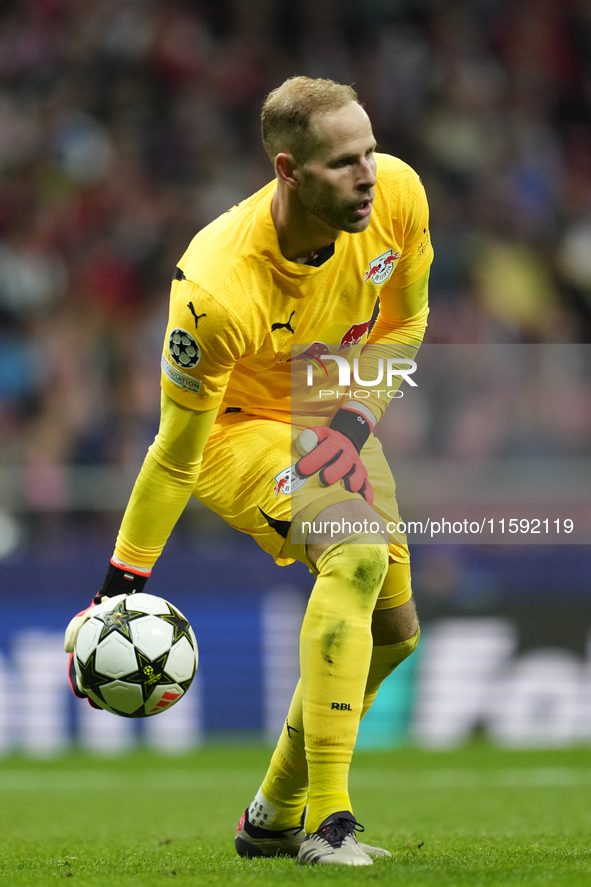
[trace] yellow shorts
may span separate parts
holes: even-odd
[[[282,566],[295,560],[282,554],[293,516],[305,509],[306,519],[312,519],[329,505],[341,501],[362,499],[361,495],[349,492],[340,484],[329,487],[321,486],[317,475],[304,479],[296,478],[293,466],[298,457],[291,445],[304,427],[249,416],[242,412],[231,412],[219,417],[207,442],[199,478],[194,495],[211,510],[217,513],[231,526],[249,535]],[[387,529],[391,561],[408,563],[409,555],[405,534],[396,532],[395,525],[400,521],[395,491],[395,483],[379,442],[371,435],[362,452],[362,458],[375,492],[374,509]]]

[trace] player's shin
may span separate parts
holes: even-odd
[[[416,613],[412,599],[410,568],[408,562],[391,562],[381,589],[377,608],[374,612],[372,626],[374,642],[363,707],[362,717],[366,714],[376,697],[378,690],[382,683],[416,648],[420,635]]]
[[[308,773],[304,742],[301,683],[299,683],[294,694],[287,717],[265,778],[249,809],[250,823],[277,830],[292,829],[300,825],[308,794]],[[409,639],[389,644],[387,638],[413,629],[413,616],[406,613],[402,616],[403,607],[411,598],[410,572],[407,565],[396,562],[390,564],[379,596],[389,603],[385,609],[374,610],[372,629],[374,635],[373,646],[362,709],[362,718],[374,701],[381,683],[416,649],[420,634],[418,630]],[[377,636],[375,622],[383,613],[388,619],[379,618]]]
[[[361,717],[363,718],[375,700],[379,688],[385,679],[415,650],[420,638],[420,629],[417,629],[415,635],[409,639],[395,644],[388,645],[374,646],[372,653]]]
[[[332,813],[352,809],[348,791],[348,773],[361,715],[372,652],[371,617],[388,565],[387,549],[379,535],[365,534],[332,546],[321,554],[316,564],[319,574],[310,598],[302,628],[300,650],[303,716],[309,784],[309,805],[305,831],[312,833]]]
[[[308,772],[304,746],[304,730],[303,726],[301,682],[299,682],[293,696],[289,711],[265,778],[249,809],[249,819],[252,824],[275,830],[283,830],[293,828],[300,825],[308,797]]]
[[[263,783],[249,809],[250,821],[268,828],[282,830],[296,827],[300,822],[307,801],[308,789],[308,769],[305,755],[301,687],[299,683],[294,694],[288,715]],[[361,718],[363,718],[373,703],[383,681],[416,649],[420,636],[420,628],[412,638],[398,643],[373,646],[363,703]]]

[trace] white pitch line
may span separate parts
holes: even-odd
[[[224,770],[156,772],[126,773],[124,762],[119,762],[116,770],[79,770],[68,772],[34,772],[21,768],[0,769],[0,791],[84,791],[91,792],[138,788],[161,788],[163,782],[174,791],[204,789],[232,790],[252,788],[257,781],[257,776],[241,770],[231,771]],[[407,774],[375,768],[352,769],[351,786],[391,790],[447,790],[451,788],[498,789],[547,787],[566,788],[591,787],[591,768],[551,767],[521,767],[500,769],[448,768],[426,770],[421,773]]]
[[[456,768],[428,770],[408,776],[403,774],[373,770],[360,770],[351,774],[351,783],[376,788],[385,786],[430,790],[454,788],[465,788],[560,787],[591,786],[591,768],[548,767],[520,767],[497,769],[464,769]]]
[[[125,766],[124,762],[119,762],[117,771],[78,770],[70,773],[46,772],[33,773],[29,770],[19,769],[0,771],[0,791],[34,791],[38,790],[93,791],[113,791],[119,788],[124,790],[148,788],[155,789],[162,788],[163,784],[176,791],[187,789],[193,791],[198,788],[229,790],[234,787],[256,787],[256,776],[250,775],[243,771],[171,772],[124,773]]]

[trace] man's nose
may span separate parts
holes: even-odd
[[[376,183],[376,174],[373,163],[370,159],[364,159],[361,163],[359,169],[359,176],[357,182],[358,187],[366,189],[373,187]]]

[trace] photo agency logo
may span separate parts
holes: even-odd
[[[346,397],[359,400],[366,399],[372,395],[389,400],[404,396],[404,390],[400,387],[404,381],[411,387],[417,387],[417,383],[412,377],[417,368],[417,364],[412,358],[398,357],[383,357],[366,353],[361,357],[351,358],[327,352],[321,355],[305,356],[305,352],[296,359],[307,361],[306,372],[306,387],[317,390],[317,400]],[[322,387],[329,381],[336,386],[332,388]],[[335,362],[327,366],[327,362]]]

